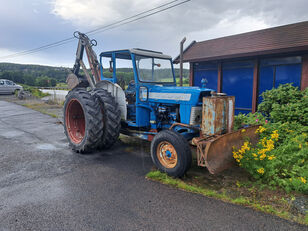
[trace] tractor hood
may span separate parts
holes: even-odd
[[[163,86],[154,86],[149,89],[149,101],[152,101],[166,103],[174,103],[181,102],[181,104],[191,104],[195,105],[199,102],[200,94],[205,91],[209,95],[211,91],[214,91],[211,89],[195,87],[179,87],[169,86],[171,87]],[[208,95],[206,94],[202,94],[203,96]]]

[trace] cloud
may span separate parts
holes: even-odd
[[[98,53],[107,50],[137,47],[162,51],[173,56],[178,55],[179,43],[183,37],[187,37],[186,46],[193,40],[200,41],[260,29],[301,21],[308,20],[306,12],[307,0],[257,0],[192,0],[185,4],[129,24],[90,36],[98,40],[98,46],[94,48]],[[114,22],[166,3],[166,0],[55,0],[12,0],[0,5],[0,29],[3,33],[0,37],[0,47],[17,52],[37,47],[70,37],[76,29],[85,32]],[[58,64],[63,62],[73,65],[77,41],[62,47],[46,50],[31,56],[31,61]],[[29,56],[21,56],[19,61],[27,62]]]
[[[165,12],[156,15],[144,20],[149,23],[143,23],[143,29],[156,28],[156,27],[167,28],[172,30],[176,29],[187,33],[206,28],[209,29],[215,27],[222,22],[231,21],[235,21],[240,22],[239,18],[246,17],[258,18],[267,25],[273,25],[307,19],[305,9],[307,4],[307,0],[285,0],[287,1],[273,0],[269,1],[265,0],[225,0],[221,1],[203,0],[193,0],[189,2]],[[82,0],[54,0],[52,12],[59,17],[69,21],[75,25],[85,28],[94,27],[105,25],[136,14],[142,11],[150,9],[166,2],[162,0],[151,1],[145,0],[90,0],[86,1]]]

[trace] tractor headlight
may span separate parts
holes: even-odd
[[[148,88],[143,86],[139,88],[139,99],[142,101],[147,101],[148,99]]]

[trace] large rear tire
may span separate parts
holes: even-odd
[[[191,161],[192,157],[191,152],[189,145],[187,141],[183,136],[176,132],[172,130],[163,130],[156,135],[152,141],[151,146],[151,156],[154,163],[158,169],[162,172],[166,172],[169,176],[178,177],[182,177],[187,171],[191,165]]]
[[[89,92],[82,88],[76,88],[69,92],[66,98],[64,105],[64,130],[67,137],[70,145],[74,151],[81,153],[89,153],[97,148],[103,131],[102,122],[102,116],[98,100],[89,93]]]
[[[103,132],[101,138],[100,144],[98,145],[99,149],[109,149],[118,139],[120,131],[121,125],[121,112],[118,104],[115,99],[108,91],[101,88],[96,88],[92,90],[91,94],[96,98],[99,100],[100,106],[102,112],[102,116]]]

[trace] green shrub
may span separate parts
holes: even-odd
[[[49,93],[44,93],[37,88],[25,85],[21,85],[23,86],[23,90],[26,91],[30,92],[31,94],[32,95],[39,98],[42,98],[49,95]]]
[[[279,186],[283,188],[287,191],[293,190],[308,193],[308,134],[308,129],[299,124],[279,123],[276,124],[268,123],[263,126],[260,126],[257,132],[260,136],[260,140],[256,145],[252,145],[247,138],[241,148],[233,151],[233,156],[240,166],[244,168],[256,179],[262,183],[272,186]]]
[[[238,130],[238,129],[243,127],[247,125],[255,125],[268,123],[268,119],[265,118],[262,114],[257,112],[258,113],[251,114],[253,113],[250,113],[246,115],[240,113],[240,114],[234,117],[234,130]]]
[[[270,186],[278,186],[288,191],[294,190],[308,194],[308,127],[307,125],[308,115],[307,111],[308,107],[308,93],[307,89],[302,92],[289,84],[286,84],[274,89],[267,91],[263,94],[264,101],[259,105],[258,112],[254,114],[243,115],[241,114],[235,117],[235,127],[239,128],[246,124],[252,125],[255,124],[261,124],[257,132],[261,138],[256,145],[252,145],[248,137],[240,149],[233,149],[233,156],[240,166],[246,169],[257,181]]]
[[[297,121],[303,125],[308,126],[308,87],[305,91],[301,91],[296,87],[295,87],[290,84],[285,84],[281,85],[276,89],[269,90],[262,93],[263,100],[258,107],[258,111],[267,117],[271,117],[270,118],[272,122],[292,122]]]

